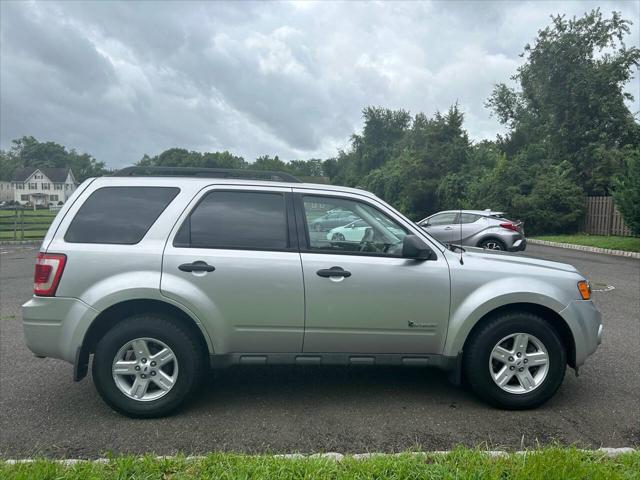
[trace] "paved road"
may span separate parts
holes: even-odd
[[[34,358],[22,343],[19,307],[30,295],[35,250],[15,251],[0,247],[1,276],[0,345],[0,457],[13,458],[41,454],[58,457],[96,457],[108,452],[200,453],[218,449],[249,452],[394,451],[411,448],[446,449],[458,444],[513,448],[555,441],[589,447],[640,446],[640,323],[639,319],[640,261],[532,245],[526,254],[574,264],[596,284],[615,285],[615,291],[594,293],[595,301],[605,316],[605,342],[582,370],[579,379],[569,373],[557,396],[544,406],[531,412],[509,412],[493,409],[479,402],[469,392],[451,386],[442,372],[417,369],[385,368],[290,367],[234,368],[210,376],[199,400],[173,417],[155,420],[131,420],[114,413],[99,398],[89,377],[77,384],[71,380],[71,366],[60,361]]]

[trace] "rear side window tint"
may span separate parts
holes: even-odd
[[[124,244],[131,245],[139,242],[164,210],[178,194],[181,189],[172,187],[104,187],[93,192],[81,207],[72,221],[65,235],[65,241],[72,243]]]
[[[205,196],[182,225],[174,241],[175,247],[262,249],[272,250],[287,249],[289,245],[285,200],[284,194],[268,192],[214,191]]]

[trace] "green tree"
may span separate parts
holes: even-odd
[[[571,170],[558,164],[544,173],[537,176],[534,182],[530,195],[514,195],[510,212],[513,217],[524,220],[527,232],[531,234],[550,233],[569,233],[578,230],[583,220],[585,211],[585,201],[582,189],[574,183],[569,174]]]
[[[312,159],[308,160],[292,160],[287,163],[287,170],[294,175],[302,177],[319,177],[324,176],[324,162],[320,159]]]
[[[264,155],[257,158],[254,163],[250,167],[251,169],[258,170],[283,171],[288,172],[287,164],[281,160],[280,160],[278,156],[271,157],[268,155]]]
[[[640,128],[624,101],[634,98],[624,90],[640,60],[640,50],[635,47],[627,47],[623,40],[629,35],[631,23],[615,11],[606,19],[599,10],[594,10],[579,18],[566,19],[563,15],[552,17],[552,24],[539,31],[533,45],[525,45],[523,56],[527,59],[512,79],[520,85],[517,90],[502,84],[497,85],[487,103],[500,120],[510,128],[509,134],[500,140],[507,155],[512,156],[525,146],[535,143],[545,148],[547,156],[555,165],[567,160],[572,166],[573,180],[589,194],[605,194],[609,192],[613,176],[621,167],[621,157],[616,151],[627,145],[638,145],[640,141]]]
[[[460,199],[453,191],[453,184],[458,188],[464,188],[464,184],[470,180],[469,176],[464,176],[473,159],[479,160],[473,154],[473,149],[466,132],[463,127],[464,116],[457,104],[453,105],[445,114],[438,112],[431,118],[421,113],[410,119],[409,123],[402,123],[402,135],[397,127],[393,136],[388,136],[384,146],[386,158],[382,164],[363,176],[357,177],[357,185],[372,191],[414,218],[422,217],[443,208],[457,208],[461,206]],[[364,134],[357,144],[352,145],[352,150],[339,156],[338,162],[358,162],[359,151],[374,151],[367,145],[368,137]],[[384,119],[404,118],[406,112],[401,110],[395,113],[384,113]],[[368,113],[373,111],[365,109],[365,122],[370,120]],[[449,204],[455,197],[454,205]]]
[[[146,155],[137,163],[141,166],[162,166],[183,167],[206,168],[243,168],[247,165],[242,157],[236,156],[227,151],[219,152],[207,152],[203,153],[180,148],[171,148],[153,157]]]
[[[5,181],[10,181],[12,178],[15,171],[20,168],[20,164],[19,159],[14,156],[9,150],[9,152],[0,150],[0,180]]]
[[[625,222],[635,235],[640,235],[640,149],[636,148],[628,153],[624,172],[617,177],[614,183],[613,197],[618,208]]]
[[[12,146],[9,152],[3,152],[1,156],[2,160],[2,177],[9,179],[18,168],[30,167],[45,168],[71,168],[77,181],[81,182],[87,178],[102,175],[107,172],[104,162],[97,161],[94,157],[85,153],[80,154],[74,149],[68,150],[63,146],[54,142],[40,142],[30,135],[12,141]]]

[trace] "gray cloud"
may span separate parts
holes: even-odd
[[[550,14],[579,15],[599,4],[588,2],[389,2],[385,3],[175,2],[0,2],[0,146],[8,148],[12,139],[28,134],[91,153],[113,167],[134,163],[145,153],[154,154],[173,146],[202,150],[227,149],[252,161],[259,154],[277,154],[286,159],[331,156],[348,144],[349,135],[361,127],[361,109],[368,104],[433,113],[459,101],[466,114],[466,126],[474,139],[491,138],[502,129],[482,105],[496,82],[507,81],[519,65],[523,45],[533,40],[538,29],[549,23]],[[640,19],[638,2],[598,2],[603,11],[620,10],[626,18]],[[640,85],[637,77],[628,90],[637,94]],[[637,22],[630,43],[639,44]],[[632,110],[640,110],[637,98]]]

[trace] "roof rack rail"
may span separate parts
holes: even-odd
[[[127,176],[131,177],[144,176],[169,176],[211,178],[246,179],[269,181],[291,182],[296,183],[302,183],[299,179],[288,173],[275,171],[215,168],[175,167],[151,166],[153,167],[141,166],[131,166],[118,170],[111,175],[114,176],[122,177]]]

